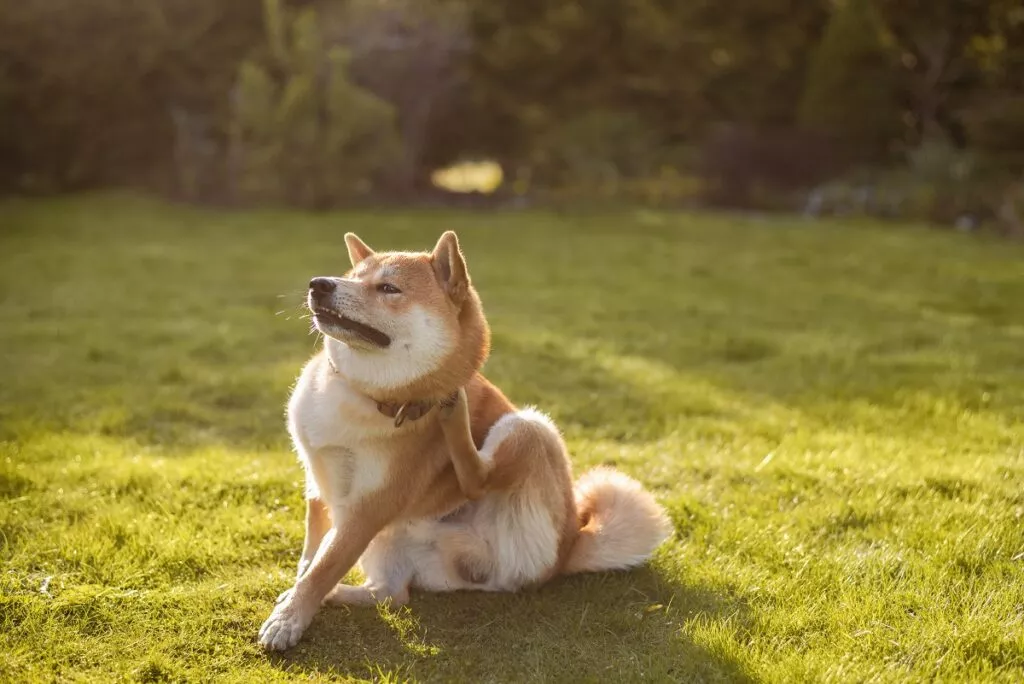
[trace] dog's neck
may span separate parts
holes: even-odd
[[[458,390],[454,390],[451,394],[440,400],[428,399],[418,399],[402,401],[395,401],[383,398],[384,392],[368,392],[357,387],[352,388],[359,392],[375,403],[378,411],[389,418],[393,418],[395,427],[399,429],[405,421],[416,421],[428,414],[436,406],[444,406],[451,405],[457,396]],[[340,370],[341,362],[347,354],[355,353],[342,343],[329,338],[325,342],[325,355],[331,373],[345,380],[351,385],[351,378]],[[344,350],[337,347],[344,347]]]

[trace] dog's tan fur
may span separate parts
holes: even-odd
[[[643,561],[669,533],[665,513],[636,482],[607,468],[589,472],[574,488],[565,445],[550,419],[531,409],[518,410],[478,372],[489,352],[489,330],[454,233],[447,232],[430,253],[376,253],[354,235],[345,235],[353,269],[310,292],[309,302],[326,347],[306,365],[289,404],[289,429],[307,474],[306,538],[294,587],[283,593],[260,631],[260,643],[276,651],[296,644],[321,603],[405,602],[411,586],[438,591],[464,589],[508,591],[543,582],[560,573],[631,567]],[[437,402],[424,417],[397,425],[378,405],[407,402]],[[337,313],[386,334],[391,343],[383,346],[331,316]],[[362,587],[346,586],[338,582],[358,560],[367,578]]]

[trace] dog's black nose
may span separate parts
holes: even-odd
[[[310,290],[315,294],[328,294],[332,292],[336,289],[336,285],[332,278],[325,277],[315,277],[310,281],[309,286]]]

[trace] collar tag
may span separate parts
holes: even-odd
[[[408,401],[399,408],[395,415],[394,422],[394,426],[399,429],[405,421],[407,416],[407,410],[409,406]]]

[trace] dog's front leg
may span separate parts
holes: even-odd
[[[472,437],[467,395],[463,387],[449,400],[442,403],[440,411],[440,422],[453,466],[463,495],[472,500],[480,498],[484,492],[488,470],[487,466],[481,458]]]
[[[306,514],[305,535],[302,553],[297,568],[297,579],[304,574],[312,562],[326,534],[330,528],[330,517],[328,509],[320,498],[309,498],[306,502]]]
[[[271,614],[263,624],[259,632],[259,642],[266,650],[284,650],[295,645],[309,625],[324,598],[354,564],[373,538],[384,526],[381,517],[357,508],[346,517],[350,522],[344,531],[340,530],[336,520],[334,525],[326,534],[306,572],[298,578],[293,588],[280,596]]]

